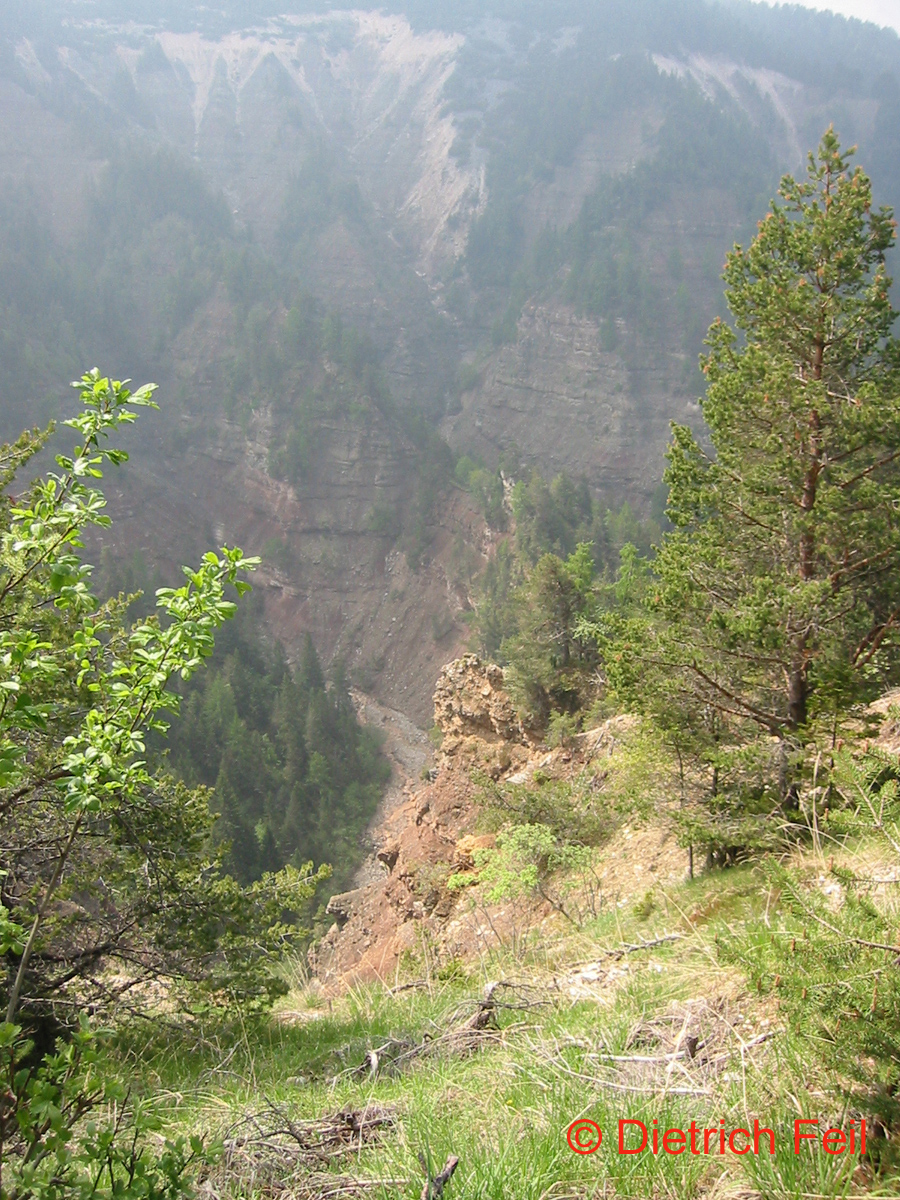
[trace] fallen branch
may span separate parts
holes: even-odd
[[[457,1156],[451,1155],[447,1159],[443,1168],[433,1179],[428,1177],[428,1171],[426,1167],[426,1182],[422,1190],[420,1200],[440,1200],[445,1187],[452,1177],[460,1161]]]
[[[588,1055],[587,1057],[613,1063],[666,1064],[676,1060],[697,1060],[698,1064],[712,1066],[728,1060],[731,1056],[731,1051],[712,1057],[700,1057],[700,1053],[704,1048],[704,1042],[698,1041],[688,1046],[687,1050],[679,1050],[660,1055],[621,1055],[606,1053]],[[779,1030],[769,1030],[742,1044],[742,1049],[746,1050],[762,1044],[776,1036]]]
[[[690,1057],[686,1051],[680,1051],[662,1055],[649,1056],[641,1055],[620,1055],[610,1054],[588,1055],[589,1058],[598,1058],[605,1062],[624,1063],[657,1064],[666,1064],[674,1060]]]
[[[253,1177],[254,1183],[258,1182],[266,1186],[266,1195],[276,1195],[282,1200],[360,1200],[370,1195],[380,1196],[407,1193],[410,1185],[409,1179],[397,1179],[361,1178],[324,1173],[312,1172],[293,1175],[289,1185],[285,1185],[280,1177],[274,1184],[272,1180]],[[244,1185],[238,1194],[234,1189],[235,1182],[240,1187],[244,1181],[232,1178],[223,1180],[207,1179],[201,1183],[197,1193],[201,1200],[234,1200],[237,1195],[244,1196],[250,1193]]]
[[[632,944],[626,942],[620,947],[607,951],[604,957],[621,957],[628,954],[643,950],[651,949],[664,944],[683,939],[685,935],[677,932],[673,932],[653,939]]]
[[[398,1070],[418,1058],[435,1055],[443,1051],[456,1055],[465,1055],[490,1042],[502,1042],[512,1026],[501,1029],[497,1020],[497,1012],[501,1009],[524,1010],[545,1005],[549,1001],[529,1000],[516,996],[516,991],[529,989],[531,985],[501,980],[488,983],[481,999],[475,1002],[475,1010],[463,1020],[458,1020],[462,1014],[469,1011],[472,1001],[468,1001],[447,1019],[459,1022],[435,1036],[426,1034],[420,1042],[393,1038],[378,1047],[370,1048],[361,1063],[342,1072],[334,1078],[353,1076],[374,1078],[379,1072],[389,1069]],[[501,988],[513,993],[510,1001],[500,1001],[496,995]]]
[[[227,1132],[224,1139],[224,1160],[273,1157],[281,1159],[295,1157],[305,1160],[329,1161],[346,1153],[358,1150],[360,1146],[394,1124],[394,1110],[387,1106],[370,1105],[361,1111],[343,1110],[330,1117],[314,1120],[293,1120],[281,1106],[270,1104],[266,1109],[247,1115]]]
[[[701,1088],[669,1087],[654,1081],[637,1085],[624,1084],[590,1075],[572,1069],[559,1058],[555,1058],[538,1047],[533,1047],[536,1056],[542,1059],[550,1068],[571,1078],[586,1082],[600,1088],[629,1093],[652,1094],[663,1092],[669,1094],[696,1097],[708,1097],[713,1094],[709,1089]]]
[[[674,932],[652,939],[635,943],[624,943],[620,946],[603,951],[600,957],[618,959],[632,953],[655,948],[661,945],[684,939],[685,934]],[[576,965],[573,969],[577,970],[596,965],[599,959],[594,959]]]

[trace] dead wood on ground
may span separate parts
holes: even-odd
[[[370,1105],[360,1110],[346,1110],[315,1120],[297,1120],[281,1105],[269,1104],[264,1108],[243,1117],[225,1132],[222,1157],[202,1185],[202,1200],[217,1200],[251,1194],[280,1197],[284,1200],[326,1200],[330,1198],[362,1196],[373,1190],[406,1185],[406,1181],[367,1180],[333,1174],[327,1171],[329,1165],[344,1156],[356,1153],[364,1146],[370,1145],[395,1124],[395,1110],[390,1106]]]
[[[459,1163],[458,1157],[454,1155],[449,1156],[440,1172],[432,1178],[428,1166],[421,1154],[420,1160],[426,1175],[426,1181],[421,1193],[420,1200],[440,1200],[443,1195],[444,1189],[452,1177]]]
[[[408,1038],[389,1038],[379,1046],[369,1049],[363,1062],[342,1074],[373,1077],[382,1072],[398,1072],[420,1058],[443,1055],[464,1056],[490,1044],[501,1044],[512,1026],[501,1029],[496,1014],[503,1009],[521,1011],[548,1005],[550,1001],[534,997],[535,988],[528,984],[499,980],[488,984],[482,997],[471,1012],[471,1000],[450,1016],[449,1028],[436,1034],[426,1033],[418,1043]],[[499,999],[500,991],[510,999]]]

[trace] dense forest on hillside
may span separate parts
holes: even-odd
[[[386,774],[376,738],[358,725],[340,662],[326,676],[308,635],[294,666],[263,632],[249,580],[264,567],[235,546],[208,551],[167,588],[137,552],[128,564],[107,553],[99,573],[83,560],[88,531],[111,528],[100,481],[129,464],[117,435],[156,405],[152,383],[133,390],[93,369],[79,380],[80,407],[64,426],[75,445],[29,487],[18,480],[53,432],[30,430],[4,449],[0,549],[0,949],[5,965],[0,1142],[8,1200],[264,1195],[271,1187],[298,1200],[370,1193],[443,1195],[449,1184],[501,1200],[512,1172],[527,1200],[560,1188],[587,1198],[602,1183],[635,1200],[652,1189],[707,1200],[733,1179],[755,1200],[893,1195],[900,1158],[896,879],[900,852],[898,508],[900,501],[900,350],[886,258],[897,237],[892,210],[873,205],[871,181],[829,126],[799,180],[787,174],[750,243],[732,249],[724,266],[728,314],[707,331],[702,434],[675,422],[652,517],[602,507],[586,482],[561,473],[549,483],[508,455],[495,470],[462,456],[453,477],[480,507],[495,544],[474,609],[475,636],[492,639],[505,670],[470,655],[442,673],[435,731],[441,754],[390,816],[381,877],[328,903],[336,923],[310,947],[301,920],[328,875],[303,854],[335,850],[343,883]],[[307,306],[296,316],[356,378],[357,335]],[[339,988],[327,989],[345,938],[353,954]],[[605,1131],[618,1131],[619,1151],[596,1159]],[[499,1137],[514,1148],[495,1174]],[[623,1119],[617,1092],[642,1105]]]
[[[731,234],[744,237],[777,179],[783,147],[773,146],[771,121],[780,119],[764,96],[722,105],[687,80],[661,74],[646,53],[677,55],[688,44],[694,53],[730,56],[839,93],[835,113],[846,141],[863,143],[879,199],[891,202],[900,183],[896,152],[900,54],[889,35],[798,9],[778,12],[778,38],[769,37],[775,15],[760,5],[715,6],[684,1],[623,18],[618,5],[515,6],[495,15],[520,31],[579,28],[577,40],[561,50],[545,34],[527,51],[476,27],[464,45],[443,94],[459,129],[450,154],[464,164],[474,151],[486,165],[487,205],[470,230],[465,258],[448,274],[449,309],[509,339],[523,300],[566,275],[563,296],[607,323],[614,342],[618,322],[650,352],[658,348],[671,321],[690,356],[699,351],[703,330],[719,305],[717,272],[729,239],[707,249],[698,275],[690,270],[690,247],[655,245],[651,218],[700,186],[723,192],[737,205]],[[43,97],[52,110],[66,114],[85,149],[105,162],[101,174],[90,183],[76,226],[55,231],[29,177],[2,187],[4,245],[0,250],[0,297],[16,298],[4,311],[3,410],[25,393],[32,404],[62,376],[112,353],[149,371],[165,362],[167,347],[223,282],[240,324],[255,310],[248,336],[256,337],[265,310],[291,308],[308,284],[308,268],[322,230],[346,222],[367,254],[384,250],[372,202],[339,151],[318,137],[304,143],[271,237],[260,239],[234,220],[219,186],[168,141],[151,111],[124,78],[114,100],[62,79]],[[646,160],[601,181],[569,228],[525,229],[522,224],[523,199],[532,187],[570,165],[582,141],[598,124],[615,125],[637,113],[652,130]],[[8,71],[24,81],[13,50],[19,36],[49,47],[60,12],[49,2],[6,11]],[[204,11],[212,31],[251,25],[267,14],[257,4]],[[466,29],[476,14],[463,3],[428,6],[430,26]],[[170,28],[194,28],[196,17],[180,5],[177,14],[157,5],[143,15],[137,5],[130,17]],[[878,108],[870,131],[858,127],[862,96]],[[84,13],[111,20],[121,9],[93,3]],[[335,296],[319,296],[326,310],[341,311]],[[243,381],[238,363],[229,401]],[[420,396],[417,407],[429,409],[437,400]],[[300,5],[297,12],[319,12],[317,5]],[[267,372],[269,388],[283,382]]]
[[[700,262],[686,271],[684,248],[675,241],[662,248],[647,237],[653,217],[678,207],[691,187],[713,188],[736,205],[736,230],[743,236],[777,174],[771,148],[747,119],[716,109],[697,91],[661,75],[642,55],[618,57],[598,72],[591,46],[583,47],[584,63],[548,67],[541,61],[493,111],[483,137],[490,154],[488,207],[471,229],[465,266],[476,289],[503,290],[510,298],[491,329],[493,342],[513,341],[523,301],[558,286],[564,274],[563,298],[601,323],[604,350],[618,350],[634,367],[671,341],[684,356],[679,388],[693,387],[695,358],[717,304],[719,257],[712,246],[705,247]],[[519,217],[525,197],[536,179],[552,178],[557,168],[567,166],[589,128],[625,121],[636,112],[649,119],[656,110],[667,113],[653,139],[659,152],[623,175],[609,179],[586,197],[577,218],[564,233],[545,228],[529,245]]]
[[[185,697],[180,714],[167,739],[167,764],[191,785],[214,787],[217,838],[229,844],[227,863],[238,879],[248,882],[289,862],[298,867],[307,861],[334,864],[329,890],[345,891],[361,858],[363,833],[374,812],[390,770],[374,734],[360,727],[340,671],[329,688],[310,638],[294,671],[289,671],[278,648],[268,651],[253,632],[251,613],[219,647],[220,660]]]
[[[311,639],[307,636],[294,669],[286,662],[283,648],[260,630],[261,604],[252,595],[240,606],[237,617],[221,631],[206,670],[181,687],[181,704],[164,737],[151,740],[151,757],[160,770],[172,772],[189,786],[209,788],[215,818],[214,844],[225,846],[227,868],[241,882],[250,883],[289,864],[300,869],[307,861],[329,865],[331,872],[320,888],[319,900],[348,887],[365,851],[364,834],[391,771],[376,733],[360,726],[348,693],[348,682],[339,662],[328,682]],[[99,577],[104,590],[134,596],[128,611],[148,618],[153,612],[160,581],[139,553],[125,564],[105,558]]]
[[[36,405],[39,420],[51,415],[45,390],[50,378],[73,377],[84,362],[102,358],[104,351],[148,371],[161,364],[175,337],[225,274],[234,278],[233,288],[240,293],[243,275],[238,248],[227,251],[232,224],[225,202],[208,188],[199,172],[177,154],[135,147],[121,152],[111,161],[90,197],[83,224],[73,243],[63,244],[42,217],[27,184],[3,189],[0,265],[3,318],[1,370],[6,432]]]
[[[843,1200],[896,1195],[900,1157],[900,768],[900,373],[893,208],[900,209],[900,38],[886,30],[799,8],[724,0],[408,0],[369,11],[355,0],[7,0],[0,8],[0,438],[0,731],[0,1200],[327,1200],[384,1196],[543,1200],[603,1196]],[[663,1134],[662,1153],[614,1153],[623,1113]],[[772,1153],[743,1152],[762,1124]],[[701,1124],[717,1149],[693,1148]]]

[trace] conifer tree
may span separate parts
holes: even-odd
[[[731,834],[743,839],[736,816],[769,811],[793,792],[803,746],[818,726],[832,731],[849,711],[896,680],[900,655],[900,345],[891,333],[895,319],[885,261],[896,228],[890,210],[873,211],[871,183],[829,128],[801,181],[784,176],[775,202],[749,247],[728,254],[724,276],[734,327],[718,319],[710,329],[702,365],[709,385],[701,403],[707,431],[700,437],[676,424],[667,457],[668,517],[675,528],[663,538],[651,571],[640,580],[641,603],[627,612],[609,610],[588,624],[600,644],[610,685],[627,705],[651,715],[667,743],[674,747],[695,795],[705,794],[710,844],[732,822]]]
[[[785,176],[776,202],[747,250],[736,247],[725,263],[726,295],[737,329],[717,320],[710,329],[703,367],[709,385],[701,406],[709,433],[709,450],[685,427],[675,426],[668,456],[669,516],[676,528],[663,542],[655,565],[658,611],[668,619],[659,648],[677,691],[731,719],[750,720],[774,735],[795,734],[816,716],[836,714],[885,685],[897,669],[900,636],[900,346],[891,332],[897,314],[891,306],[884,256],[895,238],[890,210],[872,211],[872,184],[859,167],[851,171],[834,131],[829,128],[801,183]]]

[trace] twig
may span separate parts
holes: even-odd
[[[60,853],[53,875],[46,889],[44,896],[33,921],[30,933],[23,951],[10,995],[5,1018],[6,1024],[12,1024],[16,1013],[26,972],[40,927],[59,882],[83,819],[83,813],[79,813],[74,820],[71,830],[64,846]]]
[[[632,944],[626,943],[622,948],[622,952],[629,953],[647,949],[654,948],[660,945],[683,939],[685,935],[680,933],[675,932],[661,936],[657,938]]]
[[[420,1200],[440,1200],[445,1187],[452,1177],[458,1165],[459,1161],[458,1156],[450,1155],[447,1159],[444,1166],[438,1174],[432,1179],[427,1178],[422,1190]]]
[[[885,944],[862,939],[848,935],[825,920],[804,904],[803,906],[809,916],[818,923],[847,942],[866,948],[882,951],[900,956],[900,946]]]
[[[655,1087],[650,1084],[642,1085],[628,1085],[592,1076],[572,1070],[562,1061],[551,1056],[537,1047],[532,1047],[535,1051],[551,1068],[573,1078],[591,1083],[596,1087],[631,1093],[656,1093],[662,1091],[670,1095],[697,1096],[709,1097],[713,1093],[707,1089],[673,1087],[671,1088]]]
[[[601,1059],[606,1062],[626,1063],[659,1064],[668,1063],[674,1059],[682,1059],[688,1056],[684,1050],[663,1055],[650,1056],[638,1055],[616,1055],[612,1054],[592,1055],[587,1056]]]
[[[674,932],[652,939],[635,943],[624,943],[620,946],[603,951],[601,958],[620,958],[627,954],[649,949],[678,940],[684,940],[685,934]],[[584,962],[577,965],[576,969],[593,965],[599,960],[594,959],[589,962]]]
[[[734,1028],[729,1026],[739,1042],[742,1056],[744,1051],[760,1045],[779,1035],[784,1030],[778,1029],[770,1030],[756,1036],[745,1043]],[[730,1051],[705,1060],[706,1065],[714,1067],[727,1061],[731,1056]]]

